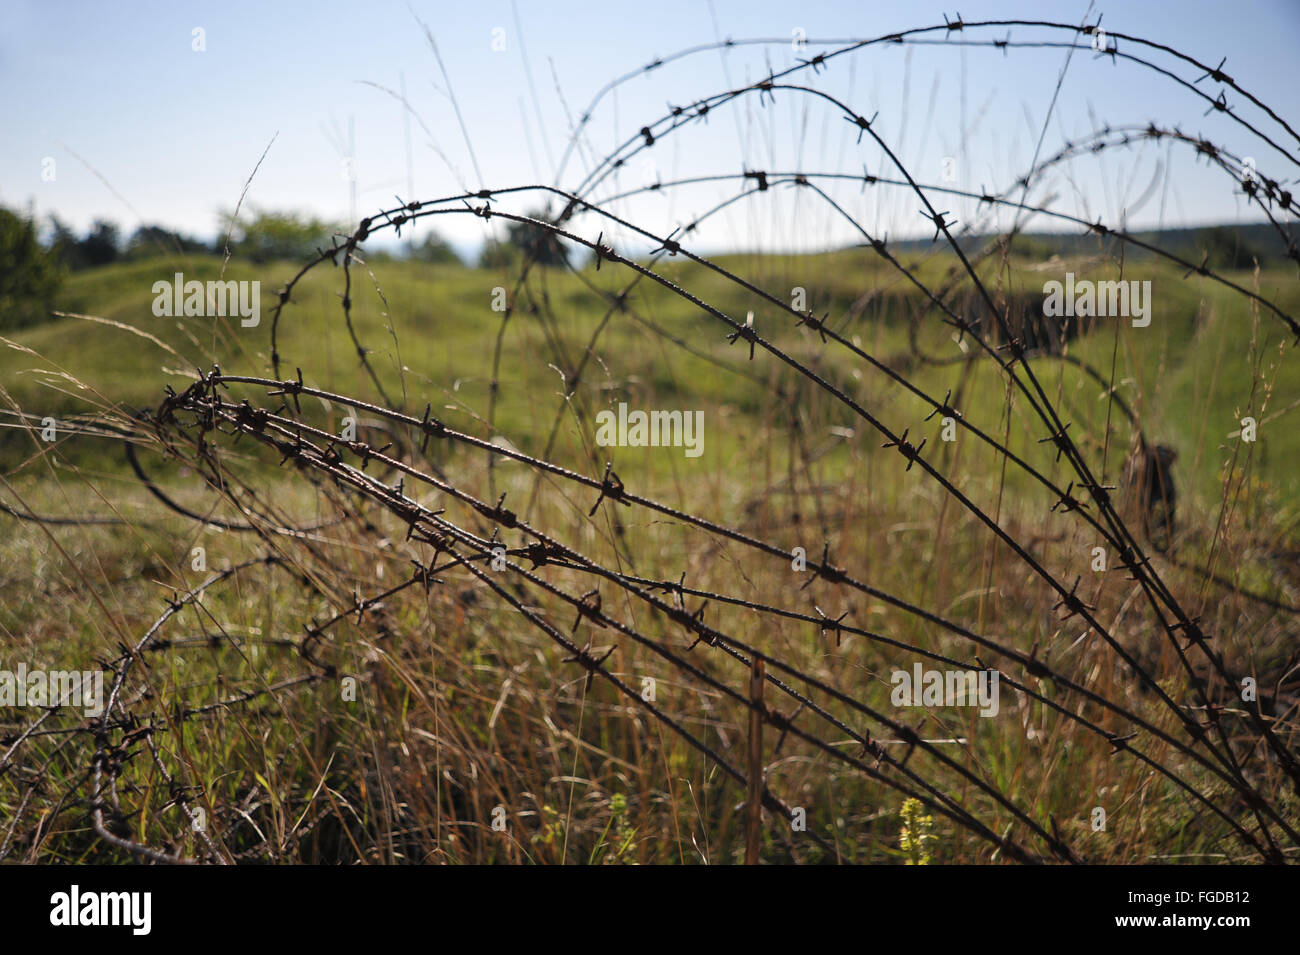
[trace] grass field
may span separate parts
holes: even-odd
[[[259,533],[234,533],[163,509],[126,464],[120,440],[74,432],[82,416],[153,409],[219,364],[223,374],[302,378],[310,386],[383,405],[343,319],[341,269],[318,268],[296,286],[278,329],[281,375],[271,373],[271,305],[298,265],[230,266],[224,278],[262,282],[263,323],[153,316],[151,284],[183,269],[187,278],[216,278],[220,259],[152,260],[79,273],[63,288],[60,319],[14,334],[0,353],[0,403],[33,423],[0,432],[0,500],[23,511],[119,517],[124,525],[64,527],[2,517],[0,630],[11,655],[51,669],[108,660],[139,640],[171,602],[220,569],[269,555],[284,564],[244,567],[174,616],[138,657],[123,690],[151,733],[116,741],[109,757],[120,762],[107,828],[124,840],[170,853],[268,861],[733,862],[745,855],[745,789],[648,711],[586,674],[508,596],[607,660],[608,669],[728,761],[746,765],[747,708],[639,641],[579,618],[565,602],[516,582],[497,594],[463,566],[354,610],[436,556],[392,515],[286,463],[254,441],[213,434],[231,494],[257,506],[241,515],[199,477],[195,450],[140,438],[139,458],[162,491],[204,516],[253,521]],[[648,280],[635,283],[619,311],[606,300],[631,280],[617,269],[536,270],[521,290],[501,272],[387,261],[352,270],[354,331],[392,404],[419,418],[427,403],[446,426],[599,479],[608,460],[629,490],[816,560],[826,546],[833,562],[874,587],[1045,661],[1172,735],[1182,730],[1152,692],[975,518],[824,391],[761,348],[754,355],[706,312]],[[1290,705],[1300,583],[1300,430],[1293,425],[1300,377],[1283,324],[1211,280],[1139,259],[1122,276],[1152,281],[1155,310],[1148,329],[1111,318],[1068,346],[1138,412],[1147,437],[1177,450],[1178,542],[1152,561],[1179,600],[1200,618],[1232,673],[1254,675],[1282,716]],[[988,652],[885,599],[843,588],[664,513],[596,503],[597,493],[462,445],[437,440],[422,454],[407,431],[356,413],[358,436],[489,502],[497,500],[605,566],[712,594],[705,620],[877,711],[891,712],[891,670],[912,666],[911,646],[968,662]],[[1176,747],[1148,735],[1148,755],[1207,797],[1200,803],[1150,764],[1113,757],[1111,744],[1040,700],[1005,687],[997,719],[952,706],[904,715],[952,764],[928,755],[924,778],[997,834],[1033,842],[1026,821],[988,794],[994,789],[1091,861],[1222,860],[1247,856],[1228,822],[1246,812],[1235,792]],[[1097,572],[1092,529],[1062,513],[1044,488],[965,432],[949,443],[930,407],[872,365],[700,264],[668,258],[656,270],[759,334],[924,448],[927,460],[1080,594],[1166,693],[1187,684],[1177,654],[1136,604],[1138,590],[1115,559]],[[813,256],[726,256],[715,262],[785,301],[802,288],[808,309],[887,368],[952,406],[1063,486],[1071,477],[1042,428],[993,362],[964,351],[918,290],[866,248]],[[1001,861],[1007,857],[948,816],[918,812],[885,780],[838,763],[806,740],[766,731],[765,784],[805,813],[816,843],[769,812],[762,831],[764,861],[917,861]],[[48,861],[124,861],[132,855],[93,832],[84,794],[96,742],[88,735],[54,733],[26,741],[21,770],[0,776],[0,857]],[[1100,477],[1119,485],[1134,429],[1091,377],[1050,355],[1028,359]],[[627,406],[703,412],[704,454],[690,459],[677,448],[598,448],[591,442],[597,410]],[[720,680],[744,684],[747,667],[721,651],[615,589],[603,609]],[[989,258],[980,277],[1005,300],[1041,300],[1044,274],[1116,278],[1111,259],[1042,260]],[[1290,269],[1224,275],[1297,314],[1300,288]],[[406,494],[489,537],[494,524],[444,491],[406,478]],[[900,757],[912,748],[831,693],[819,698],[829,714]],[[1029,676],[1044,697],[1118,735],[1125,720]],[[748,608],[744,600],[847,621],[899,646]],[[1276,795],[1281,816],[1300,826],[1300,801],[1266,762],[1249,776]],[[940,288],[957,259],[942,251],[903,256],[925,285]],[[300,421],[338,434],[347,406],[303,395]],[[491,420],[497,286],[511,291]],[[575,569],[545,565],[539,574],[576,595],[593,586]],[[225,398],[276,408],[265,387],[233,384]],[[268,531],[267,514],[290,526],[322,525],[296,538]],[[305,667],[304,627],[342,617],[311,643]],[[857,754],[864,746],[833,728],[829,746]],[[1258,420],[1258,441],[1239,440],[1244,416]],[[63,429],[53,443],[38,434],[46,415]],[[526,539],[498,527],[511,549]],[[767,699],[788,717],[798,705]]]

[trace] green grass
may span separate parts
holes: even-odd
[[[188,642],[154,652],[146,677],[163,762],[193,790],[230,853],[276,861],[734,861],[744,854],[743,793],[687,745],[597,681],[590,692],[567,656],[459,570],[428,592],[407,590],[366,619],[342,621],[321,644],[324,658],[361,682],[360,702],[344,701],[337,679],[318,680],[171,727],[168,707],[206,705],[301,674],[303,624],[397,581],[431,550],[403,543],[401,524],[371,507],[301,543],[205,529],[161,509],[130,475],[115,441],[72,434],[50,448],[22,429],[0,431],[0,473],[38,513],[121,513],[128,528],[45,528],[0,516],[9,532],[0,544],[0,629],[13,654],[48,667],[110,657],[149,628],[169,597],[204,578],[190,566],[195,545],[214,568],[277,548],[314,587],[279,569],[242,575],[165,631]],[[559,421],[550,460],[598,479],[609,458],[629,489],[818,558],[828,539],[834,560],[875,586],[1026,650],[1033,646],[1093,688],[1178,731],[1102,645],[1061,622],[1051,594],[968,513],[900,459],[867,424],[769,354],[726,342],[726,326],[647,279],[597,335],[605,307],[581,279],[616,292],[627,272],[535,273],[503,334],[495,434],[540,456]],[[1152,439],[1176,447],[1184,555],[1203,555],[1218,533],[1221,571],[1282,600],[1300,584],[1269,552],[1295,548],[1300,436],[1289,409],[1300,384],[1281,323],[1217,284],[1142,261],[1124,278],[1152,280],[1156,315],[1146,330],[1110,319],[1069,350],[1113,379]],[[187,278],[216,278],[220,260],[154,260],[77,274],[64,289],[60,308],[120,324],[69,317],[7,336],[24,349],[0,348],[5,405],[39,417],[152,407],[218,363],[224,373],[271,376],[270,306],[297,266],[229,267],[225,278],[262,281],[262,325],[154,317],[151,284],[183,267]],[[953,753],[1045,825],[1050,817],[1092,859],[1133,862],[1171,853],[1241,854],[1220,820],[1205,817],[1169,781],[1110,755],[1110,746],[1039,704],[1007,700],[1005,719],[983,722],[960,710],[927,715],[926,733],[970,739]],[[804,591],[789,566],[646,511],[605,505],[588,521],[595,494],[501,463],[489,489],[483,453],[436,443],[431,455],[451,482],[485,499],[506,491],[508,506],[597,559],[658,578],[809,611],[813,605],[889,636],[965,659],[972,647],[887,604],[819,581]],[[447,425],[486,438],[500,316],[492,310],[493,288],[514,282],[491,271],[387,262],[353,272],[353,324],[384,390],[417,417],[428,403]],[[660,274],[738,319],[753,310],[756,330],[893,428],[927,440],[924,456],[1066,580],[1087,573],[1093,534],[1049,507],[1048,493],[965,433],[948,445],[927,405],[858,359],[702,265],[667,259]],[[729,256],[719,261],[786,302],[798,286],[833,328],[937,399],[950,392],[961,413],[1063,484],[1069,480],[1038,422],[990,361],[929,366],[911,352],[908,323],[926,311],[922,295],[865,249],[817,256]],[[768,780],[848,862],[903,861],[899,794],[792,740],[768,762]],[[14,820],[15,856],[57,861],[124,861],[89,831],[83,802],[89,740],[51,736],[26,745],[23,764],[45,775],[39,798],[21,773],[0,774],[0,818]],[[706,619],[885,711],[898,653],[850,634],[840,644],[814,627],[712,602]],[[380,393],[360,364],[341,310],[342,270],[321,266],[299,283],[279,328],[282,375],[376,403]],[[634,685],[653,675],[665,708],[743,767],[744,712],[627,641],[583,624],[576,641],[615,649],[610,668]],[[1161,573],[1220,636],[1222,653],[1238,672],[1278,673],[1294,631],[1289,621],[1162,562]],[[1090,461],[1117,484],[1132,431],[1078,369],[1044,356],[1030,362]],[[635,407],[705,411],[705,456],[693,461],[676,449],[593,448],[594,412],[622,401]],[[220,438],[225,464],[292,523],[339,515],[336,501],[251,444]],[[192,852],[198,848],[147,751],[136,750],[121,784],[130,838]],[[1178,686],[1177,661],[1129,603],[1132,582],[1115,566],[1085,583],[1090,599],[1149,667]],[[1112,279],[1114,270],[1081,261],[1048,273],[1017,259],[1001,281],[991,267],[980,271],[999,294],[1030,296],[1059,271]],[[216,499],[189,469],[149,447],[142,457],[167,491],[200,511]],[[939,816],[927,848],[935,862],[992,861],[990,846]],[[996,831],[1031,839],[1013,818],[946,769],[931,770]],[[812,861],[822,856],[769,819],[764,859]],[[621,599],[617,613],[679,650],[691,642],[681,630]],[[930,310],[916,332],[924,354],[959,356],[952,329]],[[1260,276],[1261,293],[1300,313],[1300,286],[1283,269]],[[734,662],[702,645],[690,659],[733,683],[746,677]],[[347,410],[304,397],[304,420],[337,431]],[[491,528],[429,487],[418,498],[489,535]],[[942,253],[917,261],[917,277],[937,288],[954,261]],[[1246,413],[1263,422],[1254,447],[1230,437]],[[567,634],[573,610],[538,597],[540,609]],[[587,347],[593,351],[572,402],[562,396]],[[1090,831],[1089,811],[1109,806],[1108,836]],[[554,582],[582,593],[582,575],[554,569]],[[1217,785],[1202,770],[1177,764],[1203,792]],[[274,405],[261,388],[233,388],[231,395]],[[488,825],[495,806],[507,807],[508,834]],[[387,438],[363,421],[361,435],[381,445]],[[1178,755],[1157,744],[1155,758],[1173,764]]]
[[[1175,446],[1196,493],[1214,496],[1223,454],[1219,451],[1249,412],[1264,421],[1254,468],[1284,501],[1300,493],[1299,477],[1290,463],[1300,455],[1300,430],[1288,426],[1285,407],[1300,385],[1300,369],[1284,360],[1282,323],[1266,312],[1253,315],[1249,302],[1205,278],[1187,281],[1174,268],[1130,269],[1128,277],[1151,279],[1156,306],[1151,328],[1110,321],[1070,350],[1116,381],[1121,395],[1139,408],[1152,439]],[[45,359],[0,349],[0,381],[18,405],[31,414],[58,416],[85,411],[99,400],[130,407],[156,407],[165,387],[183,388],[189,375],[219,362],[224,372],[270,375],[270,315],[276,292],[297,269],[287,263],[257,271],[231,264],[226,279],[261,281],[264,320],[261,327],[242,329],[237,322],[156,317],[151,312],[153,282],[185,268],[187,277],[214,279],[220,260],[177,265],[161,259],[89,271],[72,276],[59,307],[134,327],[167,343],[180,357],[122,329],[77,318],[62,318],[10,337]],[[426,401],[441,409],[448,424],[482,432],[492,377],[492,348],[501,317],[491,309],[492,288],[511,284],[498,273],[396,262],[376,266],[376,280],[389,306],[386,310],[365,270],[354,269],[354,322],[386,389],[420,411]],[[742,415],[736,429],[715,429],[709,437],[726,442],[726,431],[744,428],[743,419],[764,415],[772,387],[798,388],[794,375],[769,356],[751,364],[736,361],[745,344],[727,345],[725,326],[670,292],[643,279],[629,302],[647,320],[720,365],[683,351],[636,322],[617,315],[600,335],[595,354],[605,360],[588,364],[582,394],[590,411],[650,395],[685,407],[724,408]],[[866,289],[870,298],[854,322],[832,322],[875,356],[902,367],[920,388],[939,396],[958,383],[961,367],[932,368],[917,364],[908,350],[906,323],[924,305],[920,294],[865,250],[817,257],[725,257],[719,264],[759,277],[757,283],[787,302],[794,286],[804,287],[810,309],[841,316]],[[555,271],[546,274],[543,287],[555,315],[554,329],[521,309],[510,322],[503,342],[497,427],[523,450],[538,451],[551,429],[565,383],[549,363],[568,371],[582,355],[605,308],[577,278]],[[313,385],[372,399],[378,396],[359,363],[339,307],[341,276],[327,265],[310,274],[296,289],[282,322],[280,344],[284,374],[300,366]],[[668,260],[664,275],[739,318],[754,309],[759,332],[848,391],[910,414],[925,408],[835,346],[823,347],[809,331],[793,328],[793,320],[701,266]],[[1066,402],[1076,430],[1105,441],[1106,408],[1098,388],[1077,369],[1045,358],[1033,363],[1042,383]],[[996,422],[1005,399],[996,368],[981,362],[964,395],[962,410],[973,420]],[[1300,311],[1300,286],[1284,270],[1262,276],[1260,292],[1291,311]],[[924,320],[920,339],[926,353],[953,357],[952,330],[932,310]],[[922,264],[921,280],[937,283],[950,257],[940,255]],[[1032,294],[1043,273],[1018,271],[1015,293]],[[1112,414],[1112,441],[1127,442],[1128,424]],[[11,454],[31,444],[7,432],[0,447]],[[615,290],[615,284],[589,271],[587,278]],[[854,426],[842,409],[833,409],[841,425]],[[74,456],[91,450],[66,445],[63,453]],[[63,371],[85,386],[84,391],[58,376]],[[1256,355],[1258,374],[1244,363]],[[1250,287],[1250,276],[1230,276]]]

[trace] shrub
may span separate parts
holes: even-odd
[[[0,329],[14,329],[33,325],[45,320],[54,306],[54,298],[61,281],[61,274],[51,253],[42,247],[37,240],[35,227],[31,219],[22,217],[7,209],[0,208]]]

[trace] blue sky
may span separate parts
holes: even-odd
[[[0,102],[4,103],[4,145],[0,152],[0,204],[58,215],[80,229],[97,217],[113,218],[127,231],[145,221],[211,237],[267,145],[275,138],[245,203],[348,220],[353,196],[342,166],[351,153],[360,216],[410,193],[423,199],[472,188],[552,181],[572,124],[604,82],[661,56],[720,38],[783,38],[782,44],[701,53],[632,80],[602,102],[590,125],[588,146],[568,167],[561,184],[574,186],[590,166],[587,155],[606,152],[674,104],[739,85],[794,63],[791,32],[801,28],[811,40],[860,38],[940,22],[957,9],[916,2],[566,2],[388,3],[84,3],[8,1],[0,11]],[[1004,189],[1029,165],[1066,51],[963,48],[947,46],[876,47],[835,62],[815,83],[869,117],[920,181],[941,182],[947,158],[958,187]],[[619,174],[622,188],[659,178],[767,168],[876,172],[884,160],[835,110],[786,92],[764,108],[752,96],[659,142]],[[1208,62],[1228,57],[1224,70],[1300,128],[1294,49],[1300,34],[1300,4],[1294,0],[1219,2],[1097,4],[1104,27],[1160,40]],[[1160,121],[1208,136],[1242,155],[1255,155],[1261,172],[1288,180],[1300,174],[1223,115],[1203,116],[1205,104],[1148,71],[1080,51],[1074,55],[1044,142],[1044,154],[1100,125]],[[851,237],[830,214],[784,192],[718,215],[696,238],[701,247],[810,247]],[[1045,187],[1060,210],[1113,221],[1145,192],[1166,152],[1154,146],[1077,161]],[[1169,153],[1168,182],[1132,214],[1131,223],[1173,225],[1258,218],[1187,150]],[[670,229],[735,191],[714,186],[628,200],[617,208],[654,229]],[[853,188],[840,192],[866,226],[899,235],[924,231],[912,196]],[[1006,2],[961,2],[965,20],[1020,17],[1080,22],[1087,2]],[[444,216],[437,227],[465,249],[483,240],[485,224],[468,216]],[[471,159],[442,74],[417,18],[431,30],[474,146]],[[958,220],[977,213],[973,203],[948,202]],[[391,94],[404,82],[413,118]],[[999,39],[1005,32],[967,31],[968,38]],[[205,51],[194,51],[194,29],[202,29]],[[54,181],[41,179],[53,158]],[[814,43],[806,56],[833,47]]]

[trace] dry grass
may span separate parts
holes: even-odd
[[[1,500],[18,515],[96,515],[112,524],[25,519],[1,544],[6,652],[31,668],[104,666],[113,704],[102,720],[67,709],[17,710],[0,725],[0,859],[30,861],[571,863],[906,862],[1293,860],[1300,849],[1295,485],[1287,387],[1300,379],[1283,346],[1297,306],[1293,264],[1248,275],[1205,269],[1191,282],[1179,257],[1125,261],[1133,237],[1099,229],[1096,255],[1046,266],[1159,284],[1162,320],[1148,335],[1120,321],[1068,344],[1068,355],[1019,355],[1007,313],[1040,295],[1045,264],[994,242],[970,264],[946,252],[897,252],[864,231],[864,247],[820,256],[695,259],[684,233],[638,231],[576,201],[548,229],[596,257],[601,269],[436,272],[364,267],[362,242],[400,217],[489,213],[477,194],[382,213],[313,262],[254,342],[223,321],[202,336],[181,321],[144,345],[130,300],[84,333],[121,351],[117,366],[69,346],[73,323],[32,330],[7,355],[6,408],[35,415],[7,437]],[[1178,446],[1181,495],[1175,545],[1163,553],[1141,532],[1131,496],[1102,494],[1140,433]],[[704,413],[706,450],[596,447],[594,415],[616,405]],[[914,666],[1000,671],[1000,711],[989,719],[967,706],[897,707],[891,675]],[[33,428],[43,401],[67,424],[76,410],[116,437],[69,433],[51,446]],[[755,83],[664,117],[659,139],[736,99],[772,92]],[[156,496],[94,444],[136,449]],[[496,220],[525,222],[528,195],[491,196]],[[136,418],[124,409],[143,377],[153,410]],[[932,816],[923,844],[902,835],[906,817]],[[1266,423],[1259,443],[1238,433],[1246,413]],[[1240,186],[1240,160],[1219,150],[1212,158]],[[498,286],[509,295],[504,315],[486,309]],[[774,185],[815,188],[797,173]]]

